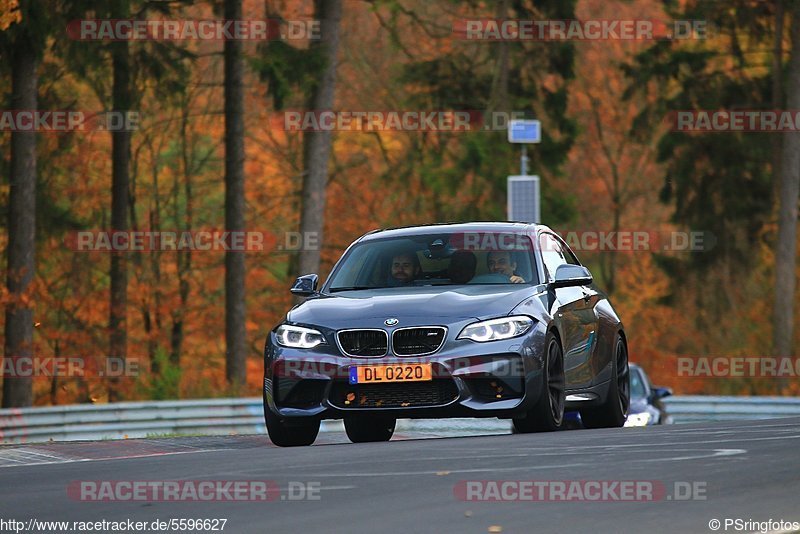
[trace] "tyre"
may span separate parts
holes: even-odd
[[[563,424],[565,400],[565,381],[563,351],[556,335],[551,330],[545,338],[545,356],[543,360],[543,387],[539,399],[533,409],[528,412],[525,417],[512,419],[514,430],[518,433],[545,432],[559,430]]]
[[[582,421],[585,428],[605,428],[622,427],[626,421],[630,404],[630,378],[627,348],[620,334],[617,334],[614,347],[614,356],[611,381],[606,399],[603,404],[595,407],[588,407],[580,411]]]
[[[296,424],[289,425],[277,415],[270,410],[265,400],[264,405],[264,414],[267,431],[271,441],[276,445],[282,447],[305,446],[311,445],[315,440],[318,434],[320,426],[320,422],[317,418],[311,422],[304,422],[301,424]]]
[[[396,422],[396,418],[378,417],[345,417],[344,422],[346,433],[351,442],[356,443],[372,442],[389,441],[392,436],[395,429]]]

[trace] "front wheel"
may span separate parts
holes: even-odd
[[[320,421],[316,419],[298,424],[289,425],[277,415],[272,412],[265,401],[264,404],[264,412],[266,427],[271,441],[276,445],[282,447],[305,446],[311,445],[315,440],[318,434],[320,426]]]
[[[630,379],[627,349],[621,335],[617,334],[615,345],[612,375],[608,393],[605,401],[602,405],[581,410],[581,419],[585,428],[607,428],[622,427],[627,418],[630,402]]]
[[[396,418],[380,417],[344,417],[344,424],[346,433],[351,442],[355,443],[372,442],[389,441],[393,434],[396,424]]]
[[[543,432],[559,430],[563,425],[565,401],[565,381],[563,353],[557,336],[551,330],[545,338],[545,356],[543,360],[543,387],[537,404],[523,418],[513,418],[513,427],[517,433]]]

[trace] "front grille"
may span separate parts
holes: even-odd
[[[368,330],[345,330],[337,333],[338,340],[341,348],[345,354],[351,356],[374,357],[382,356],[386,354],[388,350],[388,336],[386,332],[382,330]]]
[[[406,356],[416,356],[430,354],[436,352],[442,345],[445,339],[446,331],[445,327],[415,327],[395,330],[393,334],[392,342],[394,351],[397,355]]]
[[[331,390],[329,400],[332,405],[341,408],[390,408],[436,406],[445,405],[458,398],[458,390],[453,380],[448,378],[422,382],[350,385],[346,382],[340,381],[335,382]]]

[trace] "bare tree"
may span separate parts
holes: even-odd
[[[5,330],[4,357],[15,361],[23,358],[28,359],[33,357],[33,314],[24,297],[35,274],[35,249],[37,157],[36,142],[36,133],[16,131],[11,134],[10,190],[8,212],[8,237],[6,282],[9,296],[9,301],[5,309]],[[20,3],[23,18],[10,45],[12,89],[11,108],[17,110],[36,110],[38,106],[38,75],[39,55],[28,18],[32,3],[24,1]],[[2,407],[21,407],[33,405],[32,379],[28,377],[15,377],[3,381]]]
[[[226,40],[224,46],[224,103],[225,127],[225,231],[243,231],[245,223],[244,170],[244,120],[242,43],[237,40]],[[244,252],[228,250],[225,255],[225,325],[226,347],[226,377],[228,384],[235,388],[245,383],[246,375],[245,276]],[[242,16],[242,0],[224,0],[224,19],[229,20],[240,20]]]
[[[112,253],[110,266],[109,357],[117,365],[122,365],[127,355],[127,259],[124,253]],[[111,221],[112,231],[124,232],[128,230],[129,196],[131,145],[131,132],[124,128],[112,131],[112,188]],[[124,114],[130,112],[131,100],[130,73],[130,58],[128,41],[124,39],[111,44],[113,79],[112,96],[113,111]],[[116,19],[125,19],[129,17],[130,9],[129,0],[114,0],[112,7],[112,17]],[[114,402],[122,399],[118,387],[118,379],[112,377],[109,381],[109,401]]]
[[[305,166],[302,192],[301,235],[315,235],[317,243],[322,244],[328,173],[328,165],[331,151],[332,135],[331,131],[305,132],[304,156]],[[313,43],[311,47],[319,47],[324,59],[324,70],[309,99],[311,110],[316,111],[331,110],[334,102],[340,22],[342,10],[342,0],[315,0],[315,18],[320,21],[321,38]],[[320,247],[302,247],[299,257],[299,270],[301,274],[320,272]]]
[[[784,133],[781,155],[779,196],[778,235],[775,254],[775,298],[774,303],[773,354],[780,356],[791,356],[793,351],[793,326],[796,283],[795,277],[797,247],[796,246],[798,217],[798,198],[800,191],[800,133]],[[791,57],[788,70],[787,109],[800,109],[800,3],[794,3],[792,10],[791,39]]]
[[[783,105],[783,46],[785,10],[784,9],[783,0],[775,0],[775,33],[773,43],[772,66],[771,70],[772,86],[771,91],[772,105],[773,109],[780,109]],[[773,179],[773,194],[777,196],[777,192],[780,180],[781,146],[781,136],[773,136],[771,151]]]

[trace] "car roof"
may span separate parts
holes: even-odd
[[[373,230],[361,237],[359,241],[418,235],[422,235],[439,232],[444,233],[473,232],[521,232],[528,231],[538,228],[546,228],[546,226],[523,222],[467,222],[465,223],[443,223],[391,228]]]

